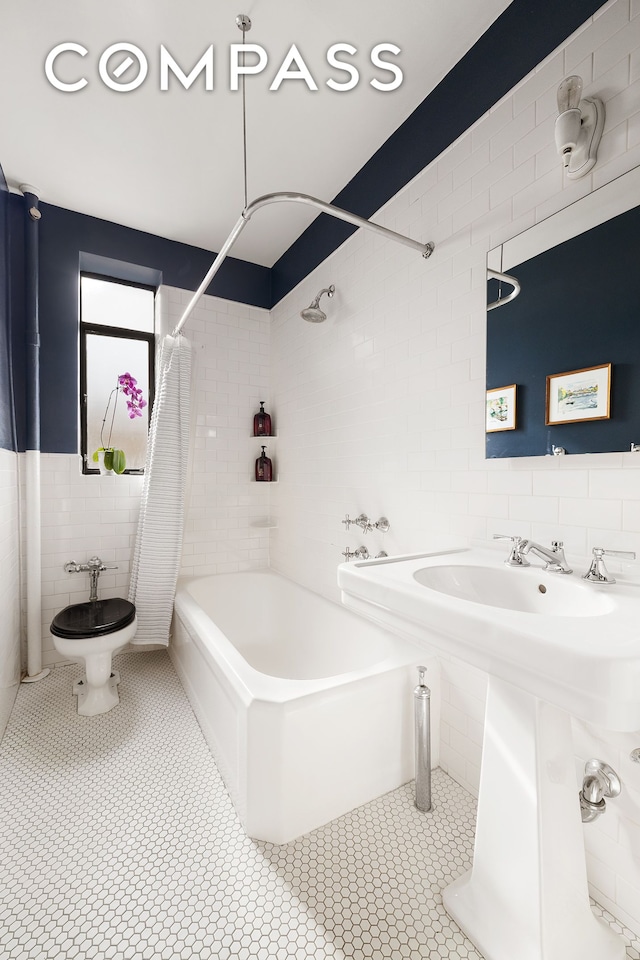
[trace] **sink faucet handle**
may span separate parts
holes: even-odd
[[[635,551],[629,551],[609,550],[599,547],[592,548],[592,559],[588,572],[581,577],[590,582],[594,582],[602,584],[612,584],[616,582],[614,578],[610,576],[606,568],[603,558],[604,555],[626,558],[633,560],[637,559]]]
[[[551,540],[551,546],[553,553],[558,554],[558,562],[566,566],[566,561],[564,551],[564,542],[561,540]]]
[[[512,542],[512,546],[509,556],[504,562],[508,566],[525,567],[530,565],[528,560],[522,555],[522,548],[528,541],[520,536],[514,536],[498,534],[494,534],[492,539],[501,540],[508,540]]]

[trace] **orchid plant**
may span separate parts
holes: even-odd
[[[126,398],[128,416],[132,420],[142,416],[142,410],[147,404],[143,397],[143,391],[137,387],[137,381],[128,371],[117,376],[117,384],[110,393],[107,403],[100,433],[100,440],[103,445],[93,452],[92,458],[93,462],[99,462],[99,454],[103,453],[104,467],[108,470],[112,470],[117,474],[122,474],[126,467],[126,459],[124,451],[111,446],[111,439],[119,395],[121,392]],[[103,434],[113,399],[113,404],[108,438],[105,445]]]

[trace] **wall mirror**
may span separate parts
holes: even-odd
[[[640,445],[640,205],[640,166],[489,252],[487,262],[489,274],[493,271],[514,276],[521,288],[516,297],[494,308],[490,305],[514,292],[509,283],[488,279],[486,448],[487,458],[630,451],[632,443]]]

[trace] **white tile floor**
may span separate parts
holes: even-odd
[[[122,677],[120,707],[101,717],[78,718],[70,687],[81,671],[77,666],[57,668],[47,680],[21,687],[0,752],[0,887],[0,957],[7,960],[90,960],[132,958],[244,960],[269,958],[377,960],[406,957],[478,960],[479,954],[442,910],[441,889],[471,863],[475,800],[439,770],[434,775],[434,811],[417,813],[409,784],[284,847],[253,841],[245,836],[166,652],[120,655],[116,664]],[[640,944],[624,929],[628,958],[640,960]]]

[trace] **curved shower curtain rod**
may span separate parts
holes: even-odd
[[[488,312],[511,301],[517,297],[521,291],[521,286],[518,280],[514,277],[510,275],[489,269],[487,269],[487,279],[495,279],[501,282],[505,282],[513,288],[509,294],[490,303],[486,307]]]
[[[172,336],[177,336],[190,316],[199,300],[220,268],[238,237],[256,210],[273,203],[288,201],[302,203],[315,207],[329,215],[352,224],[375,232],[382,236],[411,247],[421,252],[424,258],[430,257],[434,249],[434,244],[430,242],[423,244],[335,206],[308,195],[291,192],[280,192],[265,195],[253,201],[246,206],[201,283],[186,308],[181,318],[172,332]]]

